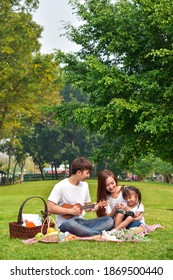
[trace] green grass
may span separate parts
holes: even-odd
[[[173,260],[173,186],[165,183],[141,182],[125,183],[129,185],[133,184],[139,187],[142,193],[142,200],[145,207],[145,219],[147,224],[156,224],[158,223],[165,227],[164,229],[158,229],[148,235],[148,242],[142,242],[138,243],[126,242],[121,243],[86,241],[72,241],[59,243],[53,244],[55,243],[38,243],[27,245],[22,243],[21,239],[10,239],[9,232],[9,222],[17,221],[17,217],[19,209],[24,200],[30,196],[37,195],[42,196],[46,201],[50,192],[56,181],[38,181],[34,182],[28,182],[20,184],[0,187],[0,259],[3,260],[92,260],[166,260]],[[23,213],[38,213],[42,210],[44,210],[44,206],[41,200],[32,199],[26,203]],[[93,203],[96,199],[96,192],[97,184],[96,180],[88,180],[91,196]],[[91,212],[87,214],[86,218],[91,218],[95,217],[95,213]]]

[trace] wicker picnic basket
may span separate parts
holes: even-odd
[[[9,224],[10,238],[19,238],[26,239],[33,238],[37,233],[41,232],[44,234],[48,233],[47,232],[48,227],[52,227],[55,225],[51,222],[50,224],[50,216],[48,210],[47,205],[45,201],[42,197],[38,196],[33,196],[28,198],[22,203],[22,204],[19,210],[17,222],[10,222]],[[22,215],[24,206],[28,200],[32,199],[34,198],[38,198],[42,200],[44,204],[44,211],[41,211],[42,215],[42,225],[29,228],[24,226],[22,226],[23,221],[22,220]]]

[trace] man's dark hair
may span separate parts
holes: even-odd
[[[88,170],[91,172],[92,168],[92,166],[91,162],[83,157],[79,157],[75,159],[74,159],[71,165],[71,174],[76,174],[79,169],[81,171]]]

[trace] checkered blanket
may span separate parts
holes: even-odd
[[[138,232],[134,230],[135,228],[127,230],[128,229],[123,229],[115,231],[107,231],[109,232],[104,231],[103,230],[102,235],[98,236],[88,237],[83,237],[79,238],[79,240],[92,241],[103,241],[122,242],[128,241],[133,242],[138,242],[145,241],[149,240],[145,237],[149,234],[159,228],[161,229],[165,228],[159,224],[154,224],[152,225],[142,225],[137,229],[141,229]]]
[[[148,225],[144,224],[146,225],[142,225],[144,229],[144,234],[147,234],[154,231],[159,228],[161,229],[165,228],[159,224]]]
[[[97,241],[103,241],[122,242],[128,241],[133,242],[139,242],[147,240],[145,236],[157,229],[163,229],[164,227],[159,224],[154,224],[152,225],[141,225],[142,229],[138,232],[140,233],[135,233],[132,229],[126,230],[128,229],[124,229],[116,231],[110,231],[108,232],[104,231],[103,230],[102,235],[93,236],[89,237],[79,237],[72,235],[71,236],[75,238],[70,238],[68,241],[70,240]],[[32,244],[38,242],[52,243],[53,242],[61,242],[59,241],[52,241],[51,239],[45,240],[35,240],[35,238],[33,238],[26,240],[22,240],[23,243],[28,244]],[[65,240],[66,243],[67,240]]]

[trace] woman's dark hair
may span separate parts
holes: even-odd
[[[122,195],[125,200],[130,194],[131,196],[131,192],[135,193],[136,195],[137,193],[138,199],[138,206],[141,202],[141,193],[139,189],[134,186],[124,186],[122,190]]]
[[[107,200],[107,195],[109,195],[109,193],[106,189],[106,181],[108,177],[112,177],[115,181],[117,186],[117,183],[118,185],[117,179],[113,172],[109,170],[104,170],[100,172],[98,176],[98,180],[97,195],[97,202],[104,201],[102,200]],[[99,217],[106,216],[106,211],[104,207],[100,207],[98,211],[97,212],[97,216]]]
[[[81,171],[88,170],[91,172],[92,168],[92,163],[88,160],[83,157],[77,157],[79,158],[75,158],[72,163],[71,166],[71,174],[76,174],[79,169]]]

